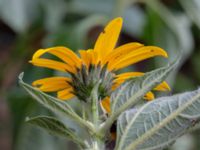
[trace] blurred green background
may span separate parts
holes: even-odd
[[[72,143],[64,139],[52,136],[41,130],[24,123],[26,116],[34,116],[40,114],[53,115],[34,101],[33,101],[25,91],[17,85],[17,77],[23,70],[25,74],[24,80],[29,83],[36,79],[54,75],[59,73],[51,70],[34,67],[28,63],[35,51],[40,48],[63,45],[68,47],[76,51],[80,49],[85,49],[93,47],[95,40],[105,24],[114,17],[122,16],[124,20],[123,28],[118,45],[135,41],[143,43],[147,45],[156,45],[165,49],[169,55],[169,59],[157,58],[141,62],[127,69],[134,70],[147,71],[164,65],[175,60],[180,54],[182,58],[180,62],[179,67],[168,79],[173,91],[168,94],[186,91],[196,89],[200,84],[200,0],[0,0],[0,150],[59,150],[76,149]],[[180,138],[169,150],[200,150],[200,131],[197,130]]]

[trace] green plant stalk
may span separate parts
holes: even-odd
[[[92,112],[93,122],[95,129],[98,128],[98,120],[99,122],[98,114],[99,116],[98,110],[97,103],[98,105],[98,100],[97,96],[94,96],[97,94],[93,94],[92,97]]]
[[[82,117],[85,121],[86,119],[86,110],[84,104],[85,103],[81,101],[82,105]]]
[[[94,86],[94,88],[91,95],[91,102],[92,108],[91,106],[92,116],[92,122],[95,130],[97,131],[99,127],[99,118],[98,103],[98,92],[97,94],[99,85],[98,83],[95,88]],[[93,150],[102,150],[104,146],[102,139],[103,138],[100,138],[99,134],[94,134],[90,137],[92,137],[92,141],[91,148]]]
[[[81,118],[77,115],[75,114],[71,114],[71,115],[75,121],[81,125],[82,126],[89,130],[90,132],[95,133],[96,133],[95,128],[94,130],[94,126],[93,126]]]

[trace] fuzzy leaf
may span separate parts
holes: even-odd
[[[131,79],[127,81],[123,84],[117,89],[112,93],[111,98],[111,103],[112,113],[116,113],[115,112],[120,110],[122,112],[127,109],[131,107],[139,101],[146,93],[152,89],[157,85],[161,83],[176,66],[177,63],[174,63],[174,64],[164,67],[157,69],[147,73],[143,76]]]
[[[67,103],[60,100],[54,97],[48,95],[27,84],[23,82],[22,77],[23,79],[23,74],[22,72],[19,76],[19,83],[33,98],[45,107],[52,111],[53,112],[61,115],[67,117],[65,116],[69,117],[78,123],[79,123],[79,125],[83,126],[93,131],[93,130],[90,124],[89,124],[77,115],[73,110],[70,105],[67,104]]]
[[[26,122],[31,124],[34,125],[35,125],[43,129],[44,129],[51,134],[64,137],[68,138],[72,140],[76,143],[81,147],[86,147],[85,143],[80,139],[79,138],[72,129],[68,128],[61,122],[55,118],[46,116],[38,116],[40,117],[28,118],[27,117]]]
[[[188,129],[196,124],[200,119],[200,88],[198,90],[175,95],[174,96],[164,97],[159,98],[151,102],[147,103],[138,110],[134,109],[129,110],[125,112],[120,116],[118,120],[117,131],[117,143],[116,150],[155,150],[162,149],[173,143],[177,138],[185,133]]]
[[[69,136],[73,135],[73,130],[69,129],[61,122],[55,118],[51,117],[43,116],[38,116],[40,117],[28,118],[27,117],[26,122],[44,129],[51,134],[65,137],[71,137]]]
[[[66,103],[54,97],[48,95],[27,84],[23,82],[22,77],[23,79],[23,74],[22,72],[19,76],[19,83],[33,98],[45,107],[56,113],[60,113],[68,116],[73,116],[74,112],[75,113],[70,106]]]

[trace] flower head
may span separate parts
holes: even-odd
[[[122,18],[116,18],[110,22],[100,34],[97,40],[93,49],[79,51],[80,57],[76,55],[73,51],[68,48],[64,47],[55,47],[44,49],[40,49],[36,51],[32,58],[31,63],[36,66],[44,67],[68,73],[71,77],[51,77],[38,80],[33,82],[33,86],[37,86],[41,90],[45,92],[57,92],[57,97],[63,100],[67,100],[75,96],[80,100],[89,101],[89,97],[94,86],[98,82],[100,83],[98,91],[99,95],[98,95],[104,108],[109,112],[110,110],[109,97],[112,91],[129,78],[141,76],[145,73],[139,72],[128,72],[116,75],[116,71],[123,68],[149,58],[156,56],[160,56],[167,57],[167,53],[162,49],[158,47],[154,46],[145,46],[142,44],[134,42],[123,45],[119,47],[115,48],[122,26]],[[165,81],[153,89],[161,91],[169,90],[169,86]],[[42,57],[46,52],[57,57],[61,60],[59,61],[48,59]],[[154,94],[152,92],[148,92],[144,98],[150,100],[154,98]]]

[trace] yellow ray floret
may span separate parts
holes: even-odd
[[[146,46],[142,47],[137,49],[137,50],[127,53],[116,58],[110,63],[109,64],[108,68],[111,70],[116,70],[126,67],[130,65],[141,61],[155,56],[160,56],[167,57],[167,53],[162,49],[158,47],[152,46]]]
[[[96,65],[98,61],[97,60],[98,56],[97,58],[97,53],[91,49],[87,50],[88,51],[84,50],[79,50],[80,55],[83,63],[87,66],[89,66],[91,64],[95,65],[95,63]]]
[[[144,45],[136,42],[132,42],[134,43],[129,43],[121,46],[115,49],[106,56],[105,57],[102,61],[104,65],[105,64],[108,62],[111,63],[116,59],[119,57],[120,57],[127,54],[128,53],[132,51],[134,51],[141,47],[145,46]]]
[[[59,67],[59,68],[61,68],[56,70],[63,71],[70,71],[74,73],[75,73],[75,68],[80,68],[81,64],[81,59],[71,50],[67,48],[63,47],[52,47],[54,48],[40,49],[33,55],[33,56],[31,61],[29,61],[35,65],[43,67],[47,67],[53,69],[55,69],[55,65]],[[46,53],[48,53],[53,55],[57,57],[65,63],[61,63],[61,62],[54,61],[47,59],[42,58],[40,57]]]
[[[94,47],[94,51],[97,52],[98,56],[98,60],[100,60],[100,61],[108,54],[113,50],[117,42],[122,26],[122,22],[123,22],[122,18],[117,18],[113,20],[105,27],[105,28],[102,33],[101,32],[96,42]]]
[[[65,71],[75,73],[76,71],[77,70],[73,67],[70,67],[68,64],[52,60],[43,58],[38,58],[40,59],[35,59],[31,61],[28,61],[31,63],[36,66],[43,67],[56,70],[64,72],[67,72]]]
[[[73,93],[73,88],[69,87],[70,88],[67,88],[63,90],[57,92],[57,97],[62,100],[68,100],[75,96]]]
[[[147,93],[146,94],[144,97],[144,99],[149,100],[149,101],[154,99],[155,98],[153,93],[151,91]]]
[[[37,87],[41,90],[47,92],[52,92],[62,90],[62,89],[69,88],[70,86],[68,82],[72,81],[71,80],[70,78],[64,77],[48,77],[50,78],[45,78],[37,80],[32,83],[32,85]]]

